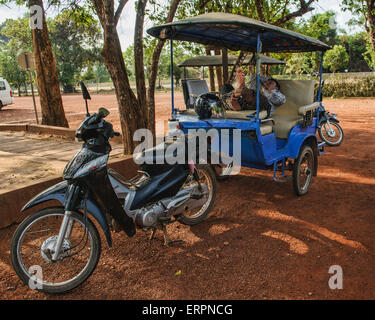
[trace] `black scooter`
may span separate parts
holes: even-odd
[[[325,109],[322,103],[318,110],[319,114],[318,113],[319,118],[318,131],[320,138],[329,146],[338,146],[342,143],[344,138],[344,134],[343,130],[339,124],[340,122],[336,114],[335,113],[331,113],[325,110]],[[317,92],[314,101],[316,102],[321,100],[322,102],[323,97],[321,92]],[[326,82],[322,81],[322,91]],[[319,99],[319,94],[321,94],[321,99]]]
[[[343,130],[339,124],[339,121],[336,114],[326,111],[322,105],[319,112],[319,123],[318,130],[320,138],[325,141],[327,145],[332,146],[338,146],[342,143],[344,138],[344,134]]]
[[[212,208],[216,194],[215,174],[209,165],[179,164],[151,164],[143,165],[137,176],[128,180],[112,169],[106,168],[111,148],[108,140],[120,133],[114,132],[112,125],[103,119],[110,113],[102,107],[97,114],[88,114],[87,101],[91,97],[82,82],[82,89],[86,104],[87,117],[76,130],[76,139],[84,142],[82,147],[64,169],[63,177],[64,181],[49,188],[35,197],[23,207],[23,211],[50,200],[57,200],[61,205],[47,207],[28,216],[16,230],[11,243],[11,259],[14,270],[24,283],[37,290],[52,293],[66,292],[80,285],[92,274],[99,260],[101,249],[101,240],[96,226],[101,226],[109,246],[113,245],[110,231],[113,220],[130,238],[136,233],[136,229],[151,230],[151,240],[157,229],[162,229],[166,246],[173,242],[166,233],[166,225],[177,221],[187,225],[194,225],[203,221]],[[168,148],[168,142],[155,148]],[[95,223],[88,216],[94,217]]]

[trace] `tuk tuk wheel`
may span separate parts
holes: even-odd
[[[293,168],[293,183],[295,192],[298,196],[302,196],[306,194],[309,189],[311,184],[314,171],[314,153],[312,149],[309,145],[304,145],[301,150],[298,157],[294,163]]]

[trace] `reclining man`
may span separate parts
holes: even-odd
[[[231,102],[232,106],[235,111],[248,110],[252,110],[256,109],[256,88],[257,84],[255,75],[252,76],[248,89],[245,84],[246,75],[242,68],[237,68],[236,73],[237,87],[232,95]],[[280,91],[280,86],[277,80],[261,76],[260,78],[260,82],[262,86],[260,93],[260,110],[267,110],[267,117],[271,117],[278,107],[285,103],[286,103],[286,98]]]

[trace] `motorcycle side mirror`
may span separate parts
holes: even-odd
[[[80,84],[83,97],[84,100],[91,100],[91,98],[86,86],[85,85],[82,80],[81,82],[80,80]]]
[[[91,100],[91,98],[86,86],[85,85],[82,80],[81,82],[80,80],[81,92],[82,90],[83,99],[85,100],[86,110],[86,116],[89,117],[90,115],[88,109],[88,107],[87,100]]]
[[[98,113],[102,115],[102,118],[108,117],[107,116],[111,113],[105,108],[100,108],[98,111]]]

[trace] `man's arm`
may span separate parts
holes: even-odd
[[[267,98],[269,102],[276,106],[281,106],[281,105],[286,103],[286,97],[281,92],[277,90],[273,90],[270,92],[266,90],[264,90],[263,95]]]
[[[255,74],[254,73],[251,77],[249,84],[249,88],[252,90],[256,91],[257,89],[257,79]],[[269,80],[269,78],[264,76],[260,76],[260,85],[268,80]]]

